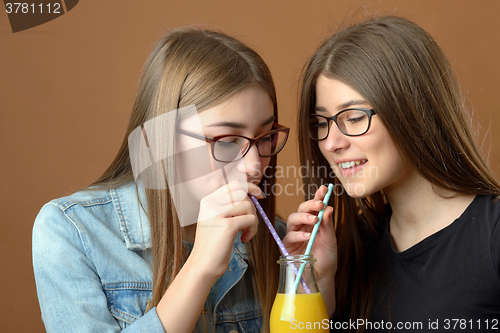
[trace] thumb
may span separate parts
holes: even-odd
[[[333,208],[330,206],[328,206],[325,211],[321,223],[320,228],[325,235],[330,235],[335,234],[335,230],[333,220]]]

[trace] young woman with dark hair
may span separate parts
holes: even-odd
[[[299,113],[301,164],[314,167],[328,167],[331,173],[312,173],[303,181],[321,188],[309,195],[296,213],[289,217],[285,242],[291,253],[301,252],[304,247],[326,191],[324,184],[332,183],[336,186],[312,252],[318,258],[317,271],[327,281],[333,281],[328,294],[332,295],[339,328],[341,323],[360,319],[370,321],[356,327],[357,331],[374,329],[373,323],[390,322],[397,331],[396,323],[422,323],[424,331],[431,329],[430,324],[438,321],[440,329],[453,328],[453,319],[459,319],[461,327],[473,332],[497,324],[500,313],[500,212],[500,183],[483,156],[471,130],[470,121],[460,89],[452,69],[443,52],[431,36],[416,24],[403,18],[389,16],[371,19],[351,26],[333,35],[322,44],[309,61],[303,74]]]

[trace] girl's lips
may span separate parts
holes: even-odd
[[[347,168],[342,167],[342,166],[346,166],[346,163],[338,163],[337,165],[340,172],[343,177],[345,177],[352,176],[362,168],[364,168],[364,166],[367,162],[367,160],[360,160],[360,163],[358,164],[354,164],[354,165]]]
[[[357,160],[352,160],[341,162],[337,162],[338,166],[344,169],[347,169],[356,165],[358,165],[362,163],[366,162],[366,159],[361,159]]]

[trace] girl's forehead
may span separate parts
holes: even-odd
[[[248,87],[239,92],[217,105],[197,113],[199,120],[203,126],[215,126],[222,123],[228,124],[232,127],[238,128],[253,127],[260,124],[270,118],[274,116],[274,110],[273,103],[269,95],[263,88],[257,87]],[[185,120],[193,121],[193,115]]]
[[[185,117],[179,120],[179,126],[184,129],[197,132],[201,132],[201,131],[203,127],[202,122],[199,116],[199,114],[196,114]]]

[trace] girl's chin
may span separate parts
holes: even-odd
[[[353,198],[364,198],[371,194],[367,189],[365,185],[361,183],[348,183],[344,184],[343,182],[344,188],[345,190],[348,195]]]

